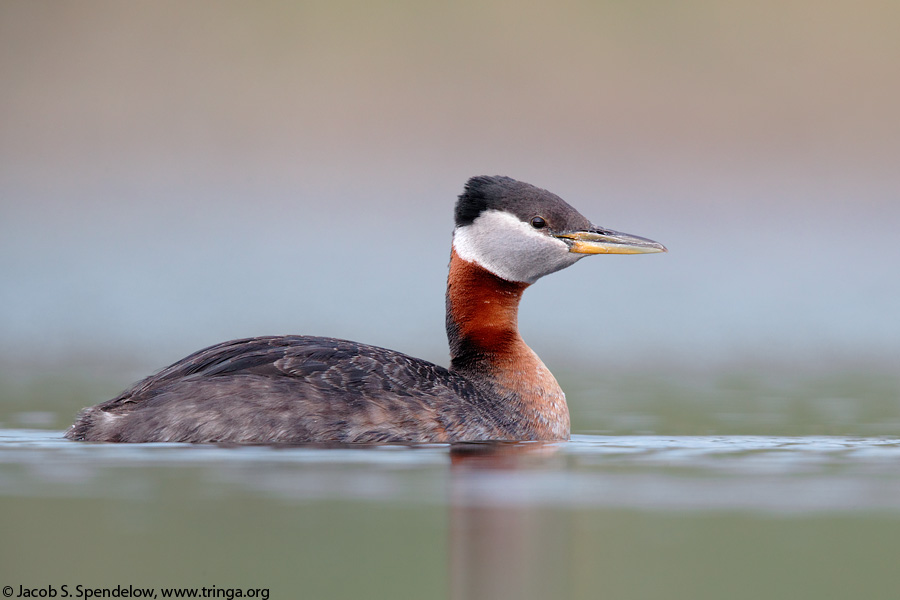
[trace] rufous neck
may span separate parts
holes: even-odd
[[[446,299],[447,307],[446,322],[451,354],[451,367],[457,370],[467,370],[485,366],[520,350],[524,343],[519,335],[517,322],[518,308],[523,291],[529,286],[525,283],[506,281],[475,263],[462,260],[453,249],[451,256]]]
[[[447,330],[451,353],[451,369],[463,375],[502,403],[502,412],[508,416],[510,439],[563,440],[569,437],[569,416],[564,394],[553,376],[540,359],[522,340],[517,327],[518,306],[523,292],[529,284],[508,281],[498,277],[475,263],[462,260],[454,250],[451,255],[447,292]]]

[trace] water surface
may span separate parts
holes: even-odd
[[[663,436],[574,436],[572,442],[353,447],[154,444],[121,445],[76,443],[61,439],[62,431],[0,429],[0,515],[3,525],[0,583],[177,586],[266,587],[274,598],[316,597],[465,598],[668,598],[891,597],[900,582],[900,439],[887,437]]]

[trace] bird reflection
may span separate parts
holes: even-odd
[[[530,470],[557,469],[565,459],[555,444],[536,442],[492,442],[488,443],[460,443],[451,445],[450,532],[449,568],[452,600],[472,598],[513,599],[568,597],[568,579],[569,549],[566,542],[569,537],[570,518],[566,510],[541,505],[531,497],[522,497],[534,490],[516,489],[517,473]]]

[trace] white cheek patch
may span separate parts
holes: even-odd
[[[570,253],[566,244],[535,229],[510,213],[497,210],[486,210],[469,225],[456,228],[453,239],[453,246],[458,256],[465,261],[475,263],[501,278],[510,281],[532,283],[543,276],[571,265],[586,255]]]

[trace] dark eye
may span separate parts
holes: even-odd
[[[531,220],[531,224],[534,228],[539,229],[546,227],[546,222],[541,216],[536,216]]]

